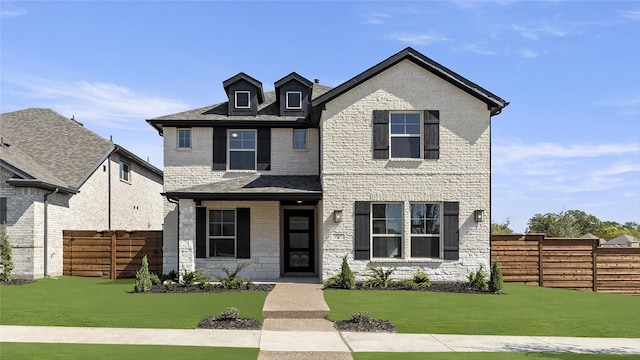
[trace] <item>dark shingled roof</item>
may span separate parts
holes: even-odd
[[[322,197],[322,187],[318,176],[268,175],[253,175],[199,185],[181,189],[177,189],[166,193],[167,197],[208,200],[320,200]]]
[[[69,119],[50,109],[32,108],[0,114],[0,131],[7,145],[0,153],[0,162],[22,179],[12,179],[15,185],[46,187],[60,187],[75,191],[79,188],[103,161],[114,151],[120,152],[132,158],[150,170],[162,175],[160,170],[145,162],[119,146],[89,130],[76,121]]]

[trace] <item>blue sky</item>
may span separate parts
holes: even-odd
[[[533,214],[579,209],[605,220],[640,222],[640,1],[574,1],[328,2],[217,2],[209,1],[189,2],[1,1],[0,6],[0,113],[32,107],[48,107],[68,117],[74,116],[88,128],[162,167],[162,138],[143,120],[225,101],[222,81],[243,70],[263,83],[265,91],[272,90],[274,82],[292,71],[334,87],[404,48],[409,46],[509,101],[510,105],[492,120],[492,219],[501,222],[510,217],[512,229],[524,232],[528,220]]]

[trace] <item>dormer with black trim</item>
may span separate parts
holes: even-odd
[[[294,72],[293,72],[274,83],[276,95],[276,101],[279,105],[280,112],[280,116],[295,116],[306,117],[308,112],[313,83],[305,78]]]
[[[224,81],[223,86],[228,97],[228,116],[257,116],[258,105],[264,102],[265,98],[261,82],[242,72]]]

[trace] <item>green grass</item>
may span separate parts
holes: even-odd
[[[421,333],[499,335],[573,336],[584,337],[640,337],[640,297],[633,296],[535,287],[529,287],[523,284],[511,283],[505,285],[505,295],[458,294],[448,293],[370,290],[364,291],[328,290],[323,293],[331,311],[330,320],[347,319],[352,312],[368,311],[373,318],[391,320],[400,333]]]
[[[455,353],[450,353],[353,353],[354,360],[386,360],[391,359],[414,360],[465,360],[469,359],[480,360],[518,360],[522,359],[531,360],[622,360],[638,359],[639,355],[614,355],[592,354],[564,354],[542,353],[492,353],[488,352],[484,353]]]
[[[177,346],[135,345],[105,345],[83,344],[56,344],[34,343],[0,343],[0,353],[3,359],[78,359],[109,360],[114,359],[123,360],[130,359],[134,360],[149,359],[256,359],[260,350],[251,348],[223,348],[211,347]]]
[[[174,328],[179,329],[194,329],[202,318],[219,313],[228,307],[235,307],[239,309],[241,317],[263,320],[261,311],[267,292],[259,291],[212,293],[197,293],[137,294],[129,293],[133,288],[133,280],[108,280],[92,278],[69,277],[43,279],[31,284],[15,286],[0,285],[0,324],[7,325],[73,326],[82,327]]]

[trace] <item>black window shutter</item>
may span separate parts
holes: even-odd
[[[459,260],[459,202],[444,202],[443,207],[443,212],[444,260]]]
[[[213,131],[213,170],[226,170],[226,165],[227,141],[226,137],[227,129],[223,127],[215,127]]]
[[[259,128],[257,131],[257,170],[270,170],[270,164],[271,142],[271,128]]]
[[[373,110],[373,159],[389,159],[389,110]]]
[[[196,207],[196,258],[207,258],[206,248],[206,244],[207,222],[207,218],[206,214],[207,210],[205,207]]]
[[[370,201],[355,201],[355,225],[354,223],[355,230],[354,259],[359,260],[366,260],[370,259]]]
[[[6,224],[7,222],[7,198],[3,197],[1,198],[0,199],[0,225]]]
[[[246,259],[250,258],[250,208],[236,208],[237,216],[237,231],[236,229],[237,237],[237,258],[241,258]]]
[[[439,143],[439,129],[440,123],[438,110],[425,110],[424,113],[424,159],[439,159],[439,154],[440,150]]]

